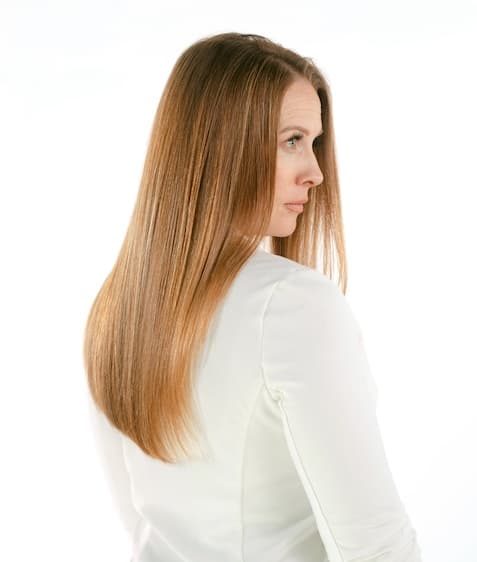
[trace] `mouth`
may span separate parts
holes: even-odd
[[[290,210],[296,212],[302,212],[304,208],[304,206],[303,204],[295,203],[288,203],[284,205]]]

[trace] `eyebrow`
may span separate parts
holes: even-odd
[[[288,130],[297,129],[306,134],[307,135],[311,134],[310,133],[306,128],[300,126],[294,125],[290,125],[292,126],[288,126],[282,129],[279,134],[280,134]],[[323,128],[318,134],[318,136],[322,134],[323,134]]]

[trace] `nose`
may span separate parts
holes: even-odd
[[[308,185],[308,187],[314,187],[320,185],[323,181],[324,177],[319,166],[317,159],[313,151],[304,164],[303,171],[300,178],[300,183],[304,183]]]

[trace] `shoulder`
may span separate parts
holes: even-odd
[[[272,310],[281,309],[283,313],[295,314],[312,316],[317,313],[337,313],[342,309],[349,309],[349,303],[339,287],[335,282],[319,271],[296,263],[297,267],[293,267],[275,283],[270,299],[268,308]]]
[[[359,344],[362,336],[360,326],[348,300],[336,283],[319,271],[297,264],[299,267],[293,268],[274,284],[264,312],[263,325],[263,333],[264,343],[275,346],[277,342],[286,347],[308,347],[308,354],[320,341],[320,346],[327,345],[336,349],[341,349]]]
[[[262,335],[262,365],[267,386],[275,392],[279,391],[290,397],[302,387],[306,401],[306,392],[326,397],[332,402],[348,395],[363,397],[363,402],[370,396],[375,400],[377,396],[377,388],[371,373],[361,327],[346,297],[336,283],[317,270],[304,267],[292,270],[275,285],[263,316]]]
[[[296,327],[301,328],[311,324],[324,323],[329,325],[331,321],[335,324],[351,324],[354,318],[348,301],[337,284],[323,273],[285,257],[272,254],[259,246],[238,275],[229,294],[229,300],[241,307],[242,315],[247,309],[243,307],[245,299],[261,311],[264,335],[270,334],[270,325],[274,326],[279,330]]]
[[[246,267],[243,271],[244,275],[249,274],[251,277],[260,278],[267,281],[270,286],[274,289],[287,288],[290,283],[299,289],[297,293],[302,293],[308,289],[315,289],[319,286],[329,286],[330,291],[334,288],[339,291],[338,286],[322,273],[288,258],[279,255],[273,254],[260,247],[259,246],[248,262]]]

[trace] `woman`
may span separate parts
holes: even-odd
[[[386,458],[376,416],[377,391],[367,359],[360,328],[346,299],[346,263],[329,85],[311,59],[305,58],[259,35],[225,33],[201,39],[183,52],[174,66],[157,109],[136,204],[119,256],[92,305],[85,332],[84,355],[91,398],[91,413],[101,456],[122,521],[133,542],[133,562],[330,561],[420,562],[416,534],[398,494]],[[336,251],[341,290],[330,277]],[[316,269],[316,252],[322,250],[323,272]]]

